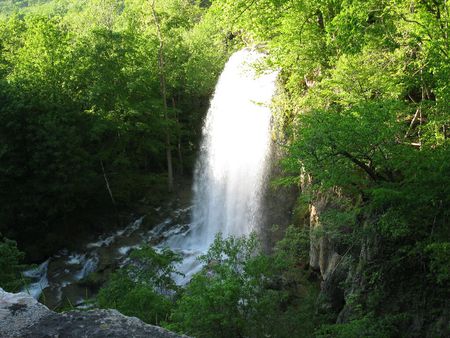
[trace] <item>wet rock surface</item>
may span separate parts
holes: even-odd
[[[26,293],[19,293],[15,294],[6,292],[0,288],[0,338],[7,338],[19,337],[24,338],[54,338],[58,337],[77,338],[87,337],[91,338],[110,337],[114,338],[125,337],[138,337],[171,338],[184,337],[156,326],[146,324],[137,318],[125,316],[115,310],[72,311],[61,314],[53,312]]]

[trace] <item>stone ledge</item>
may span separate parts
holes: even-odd
[[[8,293],[0,288],[0,338],[7,338],[64,338],[102,338],[106,337],[117,338],[125,337],[130,338],[179,338],[184,337],[159,327],[146,324],[137,318],[125,316],[115,310],[106,310],[72,311],[60,314],[50,310],[25,293]]]

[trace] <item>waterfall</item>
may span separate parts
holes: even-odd
[[[246,235],[253,231],[258,231],[258,226],[262,220],[262,210],[261,205],[265,186],[270,154],[271,134],[271,111],[269,107],[276,88],[277,71],[257,72],[254,66],[266,56],[254,50],[244,49],[232,55],[221,74],[204,123],[201,147],[195,171],[193,188],[194,196],[190,231],[171,236],[161,243],[159,247],[169,247],[183,256],[183,261],[178,267],[185,277],[175,277],[177,284],[186,284],[201,267],[197,257],[207,251],[217,233],[222,233],[224,237],[231,235],[239,236]]]
[[[232,55],[219,79],[203,128],[203,138],[199,157],[194,177],[194,202],[192,218],[192,231],[188,239],[190,245],[204,251],[212,242],[216,234],[220,232],[225,236],[231,235],[242,236],[256,230],[261,220],[261,202],[264,189],[270,149],[270,130],[271,112],[269,106],[275,91],[275,82],[278,73],[274,71],[259,73],[252,67],[265,56],[263,54],[247,48]]]
[[[265,72],[258,75],[253,66],[265,56],[253,50],[245,49],[234,54],[227,63],[223,72],[219,79],[203,128],[203,139],[194,177],[194,206],[173,211],[172,215],[150,230],[142,226],[143,218],[138,219],[123,229],[110,233],[101,235],[96,241],[88,244],[78,252],[61,251],[35,269],[25,272],[24,276],[31,278],[34,282],[25,289],[37,299],[44,288],[48,288],[45,301],[52,306],[58,305],[63,297],[70,299],[75,304],[83,304],[86,289],[72,286],[102,265],[107,266],[115,261],[121,266],[126,265],[128,255],[132,248],[140,247],[144,243],[159,243],[154,246],[158,249],[168,247],[182,255],[183,259],[178,268],[185,276],[174,276],[178,284],[183,285],[189,282],[193,274],[201,269],[200,263],[197,259],[198,255],[205,253],[212,242],[216,233],[221,232],[225,236],[232,235],[241,236],[257,229],[261,221],[261,206],[270,151],[270,129],[271,113],[269,107],[275,88],[276,72]],[[186,224],[181,220],[192,211],[191,224]]]

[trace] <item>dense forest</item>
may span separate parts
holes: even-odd
[[[160,3],[153,14],[152,3],[138,1],[125,5],[120,2],[49,2],[29,8],[30,14],[14,11],[1,22],[1,163],[1,231],[5,236],[13,238],[35,259],[65,244],[63,239],[93,227],[99,215],[126,208],[143,198],[156,203],[166,193],[175,175],[179,177],[191,170],[201,129],[201,122],[218,73],[223,65],[225,53],[204,37],[199,21],[205,9],[183,2]],[[7,1],[3,7],[11,8]]]
[[[301,192],[286,236],[268,253],[260,250],[261,244],[256,235],[243,238],[218,238],[202,258],[205,268],[183,289],[171,280],[179,257],[171,251],[158,253],[148,246],[132,253],[136,263],[115,272],[97,296],[96,304],[196,337],[443,337],[450,334],[450,269],[450,72],[449,5],[446,0],[225,0],[203,1],[175,0],[87,0],[17,1],[0,1],[0,208],[0,286],[14,291],[21,287],[20,273],[24,262],[35,262],[67,244],[67,238],[99,227],[97,219],[131,210],[138,203],[155,205],[168,198],[179,182],[192,173],[201,134],[202,121],[219,74],[230,54],[246,46],[256,47],[269,54],[262,68],[279,69],[278,93],[273,103],[273,140],[284,150],[283,173],[274,184],[299,186]],[[310,261],[311,247],[328,245],[340,258],[328,276]],[[314,214],[320,219],[311,226]]]

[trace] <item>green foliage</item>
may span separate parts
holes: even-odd
[[[113,308],[128,316],[132,316],[137,317],[146,322],[152,324],[159,324],[161,320],[165,320],[170,312],[172,305],[172,301],[163,296],[147,285],[136,285],[130,277],[123,273],[114,273],[106,286],[100,290],[98,297],[99,306],[103,308]]]
[[[360,337],[377,338],[385,338],[398,336],[398,332],[395,332],[395,329],[392,325],[389,320],[377,320],[372,313],[371,315],[363,316],[363,318],[350,321],[347,323],[331,325],[323,325],[316,333],[316,337],[321,338],[356,338]]]
[[[297,113],[292,119],[290,139],[290,154],[285,161],[286,170],[296,176],[308,174],[312,176],[312,190],[338,197],[329,202],[328,211],[321,213],[322,232],[316,235],[332,239],[336,250],[352,255],[368,282],[359,286],[368,296],[359,295],[351,306],[360,308],[359,314],[347,323],[328,327],[328,336],[396,336],[400,327],[410,327],[411,318],[418,315],[433,321],[430,311],[442,314],[446,305],[440,300],[449,296],[441,284],[449,277],[446,261],[450,257],[446,245],[448,241],[448,187],[450,180],[448,163],[449,149],[448,119],[449,115],[447,86],[439,81],[441,74],[447,74],[448,52],[448,28],[444,23],[448,18],[448,4],[443,3],[395,1],[391,3],[352,1],[343,1],[335,10],[331,19],[323,21],[325,29],[322,33],[329,48],[316,53],[327,54],[327,62],[321,64],[316,73],[305,72],[305,86],[285,87],[289,94],[284,97],[294,106]],[[423,313],[418,314],[406,300],[409,296],[419,308],[423,298],[429,303]],[[404,315],[402,320],[394,321],[383,329],[382,318],[387,318],[393,314]],[[370,255],[363,260],[358,256],[361,250],[369,250]],[[299,51],[299,58],[309,51]],[[385,307],[386,302],[390,302],[393,306]]]
[[[19,250],[17,246],[16,242],[0,236],[0,287],[7,291],[12,292],[17,292],[24,284],[24,279],[22,276],[22,272],[27,268],[22,262],[24,258],[24,253]]]
[[[448,263],[448,258],[450,255],[450,242],[437,242],[431,244],[427,246],[426,251],[430,256],[431,261],[430,265],[430,269],[436,279],[438,283],[443,284],[449,281],[450,277],[450,269]]]
[[[259,242],[254,234],[243,238],[229,237],[225,239],[218,235],[206,254],[199,258],[204,264],[203,270],[194,276],[184,291],[171,318],[173,323],[168,327],[197,337],[239,337],[243,336],[256,337],[267,335],[282,337],[293,335],[310,336],[313,325],[315,290],[307,281],[299,265],[304,254],[305,237],[291,228],[273,257],[261,253]]]
[[[365,1],[359,0],[331,1],[224,1],[215,1],[210,9],[219,19],[219,24],[225,34],[231,32],[239,42],[263,43],[270,54],[269,66],[281,68],[282,93],[276,103],[282,126],[282,139],[289,147],[289,154],[283,163],[290,177],[279,180],[287,183],[311,177],[310,194],[319,201],[325,196],[330,197],[325,211],[320,214],[321,230],[312,236],[327,236],[339,253],[348,255],[354,267],[365,278],[358,287],[361,291],[354,301],[346,301],[361,310],[346,323],[327,328],[327,336],[394,336],[413,327],[411,318],[422,317],[425,324],[410,335],[425,335],[427,325],[446,313],[448,294],[443,285],[448,279],[448,259],[450,194],[449,139],[450,108],[449,75],[449,3],[444,1]],[[403,318],[389,321],[396,314]],[[368,255],[362,260],[361,251]]]
[[[198,25],[206,9],[197,3],[185,0],[157,1],[156,6],[165,42],[165,68],[169,108],[166,113],[160,92],[158,71],[158,40],[148,1],[83,1],[29,2],[27,9],[15,1],[18,15],[10,13],[0,20],[0,202],[3,206],[0,212],[0,228],[8,237],[17,239],[35,260],[38,254],[49,254],[64,245],[65,237],[92,229],[99,214],[110,214],[130,207],[146,196],[162,196],[167,178],[166,147],[174,153],[174,166],[178,174],[192,170],[207,100],[226,56],[220,48],[213,48],[208,44],[214,39],[207,36],[209,25]],[[166,145],[167,133],[172,143]]]
[[[177,273],[175,268],[175,264],[180,261],[180,257],[171,251],[166,249],[159,253],[149,246],[144,247],[133,251],[130,255],[132,262],[124,268],[113,274],[111,278],[105,286],[101,288],[97,298],[99,306],[103,308],[115,308],[125,315],[137,317],[148,323],[154,324],[158,324],[162,321],[167,320],[173,305],[172,297],[178,289],[173,280],[173,274]]]
[[[286,230],[284,238],[276,243],[275,250],[275,256],[278,262],[276,263],[284,267],[285,271],[288,272],[292,267],[301,262],[307,262],[309,259],[309,254],[310,236],[308,227],[301,228],[291,225]]]
[[[197,337],[226,336],[240,336],[244,334],[247,320],[251,320],[252,316],[249,311],[257,311],[254,306],[256,297],[262,286],[256,277],[263,271],[255,269],[260,263],[261,256],[257,256],[258,245],[255,235],[247,239],[231,237],[224,240],[219,233],[205,256],[199,257],[200,261],[207,266],[201,272],[193,277],[179,302],[172,319],[178,324],[179,329]]]
[[[147,246],[134,251],[130,255],[131,260],[127,266],[114,273],[97,297],[99,305],[104,308],[115,308],[127,315],[136,316],[149,323],[162,324],[168,328],[199,337],[230,337],[271,335],[277,337],[287,337],[294,334],[309,337],[319,321],[314,314],[315,300],[317,296],[317,287],[309,281],[303,265],[307,258],[308,246],[307,234],[292,226],[288,230],[284,239],[277,246],[273,255],[268,255],[261,252],[260,243],[255,234],[243,238],[231,237],[225,239],[219,234],[205,255],[198,257],[204,266],[201,272],[195,275],[184,290],[175,285],[173,277],[177,272],[174,265],[180,261],[180,256],[166,249],[159,253]],[[278,325],[273,325],[275,319]]]

